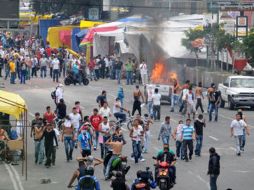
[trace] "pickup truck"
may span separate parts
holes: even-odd
[[[251,108],[254,108],[254,77],[248,76],[229,76],[224,82],[219,84],[217,89],[221,91],[222,102],[221,103],[221,107],[224,107],[226,101],[228,103],[229,109],[233,110],[236,107],[243,106],[247,106]]]

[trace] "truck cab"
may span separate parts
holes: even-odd
[[[221,92],[222,102],[221,107],[224,107],[225,102],[227,102],[229,107],[229,109],[233,110],[235,108],[241,106],[247,106],[253,108],[254,108],[254,77],[248,76],[228,76],[224,82],[219,84],[218,88]]]

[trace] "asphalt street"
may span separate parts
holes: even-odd
[[[251,134],[247,139],[247,144],[244,152],[241,157],[236,157],[235,152],[234,139],[230,137],[230,123],[236,111],[231,111],[226,108],[219,110],[219,118],[218,122],[207,122],[207,126],[204,130],[204,139],[201,157],[195,157],[189,162],[177,161],[177,183],[173,189],[178,190],[209,190],[209,176],[206,175],[209,156],[208,149],[213,145],[221,156],[221,174],[218,179],[218,190],[224,190],[230,188],[234,190],[252,190],[254,186],[254,182],[253,178],[254,174],[254,122],[253,111],[248,110],[244,110],[248,123],[251,127]],[[68,163],[66,161],[63,143],[60,143],[57,152],[57,157],[56,166],[48,169],[41,165],[34,165],[34,151],[33,140],[29,138],[28,145],[28,181],[21,174],[21,164],[18,166],[12,166],[5,164],[0,164],[0,190],[31,190],[35,189],[40,190],[60,190],[67,189],[67,184],[73,172],[77,167],[77,163],[75,160]],[[25,99],[29,109],[29,120],[31,120],[35,112],[43,113],[47,105],[54,107],[50,94],[57,84],[48,79],[43,79],[38,78],[28,81],[26,85],[10,85],[8,81],[0,81],[5,83],[5,90],[18,93]],[[90,115],[92,111],[97,105],[95,100],[97,96],[103,89],[107,91],[109,103],[111,107],[114,99],[117,93],[117,82],[110,80],[101,80],[97,82],[92,81],[88,86],[64,86],[64,98],[67,103],[68,111],[73,107],[75,101],[80,100],[85,115]],[[152,158],[162,147],[162,142],[157,140],[160,124],[166,115],[171,116],[171,124],[173,129],[182,117],[177,112],[173,113],[169,112],[169,105],[162,105],[162,113],[161,122],[155,122],[151,129],[151,144],[149,153],[143,155],[146,161],[135,164],[133,160],[128,159],[131,168],[127,176],[127,184],[131,184],[136,175],[136,171],[141,169],[143,170],[148,166],[154,171]],[[123,83],[125,98],[124,106],[131,110],[133,101],[132,94],[134,86],[126,86],[124,80]],[[95,174],[100,181],[102,190],[110,190],[110,181],[105,181],[102,171],[102,166],[97,166]],[[128,144],[124,146],[123,155],[131,156],[131,142],[128,136],[128,130],[123,131]],[[51,183],[47,184],[40,184],[41,179],[47,179],[51,179]],[[170,145],[175,151],[175,143],[171,138]],[[101,151],[95,151],[93,155],[98,158]],[[79,155],[79,151],[75,150],[74,157]],[[146,113],[146,109],[142,108],[143,113]],[[206,121],[208,117],[206,113]]]

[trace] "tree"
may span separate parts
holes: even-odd
[[[241,47],[245,53],[246,58],[249,59],[250,63],[252,63],[253,66],[254,62],[254,29],[251,29],[248,36],[243,39],[242,47]]]

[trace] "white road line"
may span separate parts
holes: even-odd
[[[8,172],[14,188],[14,190],[19,190],[17,184],[15,180],[12,172],[10,168],[7,164],[4,164],[6,169],[7,169]]]
[[[202,182],[205,183],[207,188],[210,189],[209,183],[199,175],[194,174],[192,171],[188,170],[188,174],[189,173],[193,176],[194,176]]]
[[[232,172],[243,173],[250,173],[250,171],[237,170],[236,170]]]
[[[20,190],[24,190],[23,186],[21,182],[20,177],[18,173],[15,168],[11,165],[10,166],[10,167],[14,173],[16,178],[17,184],[18,182],[19,188]]]
[[[220,139],[215,138],[217,137],[209,136],[209,138],[214,139],[212,140],[218,141]]]

